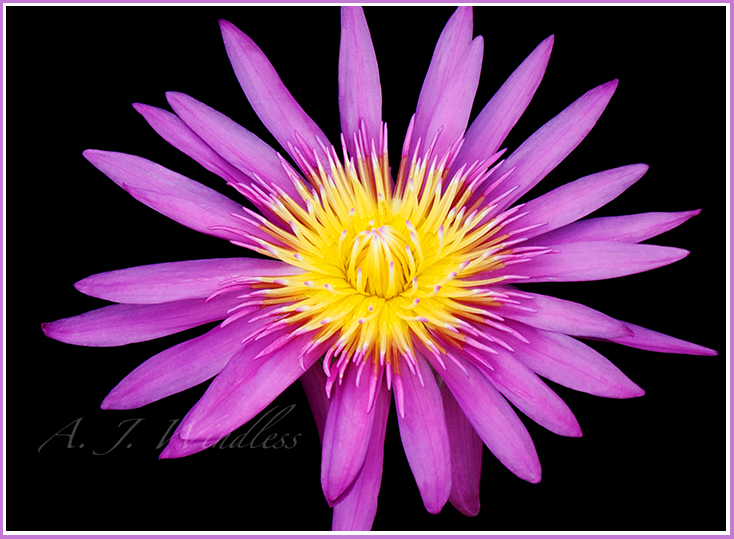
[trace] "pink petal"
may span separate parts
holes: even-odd
[[[359,130],[361,121],[364,121],[368,145],[374,138],[376,145],[380,137],[382,100],[378,66],[368,26],[362,7],[341,7],[341,35],[339,59],[339,104],[341,120],[341,128],[351,155],[355,154],[353,134]]]
[[[132,303],[145,304],[162,303],[184,299],[205,298],[218,289],[223,281],[237,277],[248,278],[297,275],[304,271],[299,268],[279,261],[248,258],[230,258],[174,262],[142,266],[102,273],[90,276],[75,283],[76,289],[87,295],[119,303]]]
[[[577,421],[572,412],[564,402],[526,366],[515,358],[513,354],[498,346],[497,354],[485,354],[485,358],[490,362],[495,371],[482,370],[502,394],[519,409],[537,423],[554,433],[563,436],[580,437],[582,433]]]
[[[300,198],[292,182],[283,168],[275,150],[256,136],[223,114],[185,94],[177,92],[167,92],[166,96],[169,103],[179,117],[220,156],[246,176],[244,180],[245,185],[253,184],[252,179],[256,176],[269,185],[274,184],[291,196]],[[262,212],[261,204],[253,197],[253,201]]]
[[[356,385],[357,368],[351,365],[340,384],[334,386],[323,438],[321,473],[321,483],[327,502],[333,507],[355,482],[365,462],[375,415],[375,406],[368,413],[369,395],[369,382],[363,378],[360,386]]]
[[[200,451],[214,444],[225,436],[253,418],[304,373],[304,366],[307,370],[324,350],[314,350],[303,357],[303,367],[298,360],[311,340],[312,334],[300,335],[287,342],[266,357],[255,359],[258,354],[280,337],[288,333],[289,328],[273,333],[267,338],[249,342],[241,351],[231,358],[225,367],[210,385],[204,395],[190,411],[179,426],[178,437],[184,442],[186,454]],[[178,454],[176,446],[163,454],[162,458],[174,458],[185,455]]]
[[[538,374],[553,381],[569,388],[599,396],[614,398],[627,398],[643,396],[644,391],[635,384],[610,362],[600,354],[585,344],[571,337],[558,333],[545,331],[523,324],[507,320],[505,324],[515,330],[528,340],[529,344],[516,340],[512,341],[515,357]]]
[[[719,355],[717,351],[657,332],[631,324],[627,323],[625,324],[633,331],[634,335],[610,339],[610,341],[628,346],[645,350],[669,353],[711,356]]]
[[[619,242],[601,241],[597,242],[578,242],[550,245],[554,252],[540,256],[522,264],[512,265],[490,272],[493,277],[505,275],[520,275],[529,277],[522,282],[567,281],[586,281],[607,279],[644,272],[673,263],[688,255],[689,251],[677,248],[643,244],[631,244]]]
[[[433,358],[429,356],[429,360],[434,368],[442,378],[479,436],[492,453],[513,473],[522,479],[534,483],[540,482],[541,470],[537,454],[531,438],[522,422],[489,380],[475,367],[467,362],[463,362],[468,376],[452,361],[444,360],[445,369]]]
[[[498,187],[497,193],[516,186],[520,187],[503,200],[497,211],[502,211],[516,201],[540,181],[564,159],[585,137],[589,133],[604,110],[617,86],[617,79],[589,91],[538,130],[505,160],[494,173],[497,178],[509,171],[515,169]]]
[[[316,364],[307,370],[300,379],[316,424],[320,440],[323,440],[324,430],[330,402],[326,395],[325,386],[327,379],[322,367],[320,364]]]
[[[132,105],[162,138],[181,151],[195,160],[207,169],[230,183],[246,182],[251,183],[251,179],[224,159],[177,116],[165,110],[155,107],[136,103]]]
[[[457,164],[470,163],[488,158],[496,152],[510,131],[526,109],[542,79],[548,63],[555,36],[550,36],[541,43],[536,48],[513,73],[491,99],[471,125],[466,134],[464,144],[457,158]]]
[[[666,213],[647,213],[623,216],[605,217],[584,220],[569,224],[556,230],[538,236],[533,239],[533,245],[549,245],[581,241],[613,241],[637,243],[661,234],[678,226],[694,216],[699,214],[701,210]]]
[[[152,357],[138,367],[120,382],[107,396],[101,405],[102,409],[130,409],[139,407],[185,390],[207,380],[220,372],[235,353],[241,349],[243,338],[266,323],[266,318],[250,323],[249,316],[224,327],[219,326],[203,335],[170,348]]]
[[[411,156],[420,137],[423,149],[431,141],[438,130],[444,128],[434,151],[440,155],[464,133],[468,120],[479,80],[483,51],[483,40],[480,36],[472,41],[472,31],[473,27],[471,7],[459,7],[449,20],[438,41],[420,94],[416,111],[415,124],[410,151]]]
[[[454,507],[466,516],[476,516],[480,509],[480,486],[483,443],[479,437],[445,383],[441,382],[440,388],[448,433],[450,439],[452,482],[449,500]]]
[[[383,466],[384,442],[388,414],[390,407],[390,392],[384,387],[380,387],[375,399],[375,416],[366,457],[362,470],[351,490],[334,508],[332,527],[332,531],[370,531],[377,509],[377,501],[380,488]]]
[[[269,238],[260,229],[232,216],[232,213],[243,214],[242,206],[215,191],[185,177],[140,157],[118,153],[93,150],[86,150],[83,154],[93,165],[116,183],[127,190],[132,196],[160,213],[194,230],[229,240],[243,241],[243,236],[226,230],[219,230],[214,227],[226,226],[233,227],[258,237]]]
[[[309,147],[318,149],[321,157],[319,140],[326,144],[327,138],[316,124],[304,111],[285,87],[274,68],[260,49],[251,39],[229,22],[220,19],[220,25],[227,53],[238,80],[251,105],[262,122],[284,148],[290,153],[288,143],[296,144],[294,133],[298,133]]]
[[[523,237],[531,238],[542,232],[548,232],[580,219],[613,200],[643,176],[648,169],[647,165],[638,164],[621,167],[590,175],[564,185],[525,204],[521,210],[529,214],[503,228],[503,233],[510,233],[533,225],[545,223],[545,225],[522,234]]]
[[[626,324],[584,305],[561,299],[534,293],[531,299],[522,299],[522,307],[532,309],[534,312],[512,308],[508,306],[493,308],[493,312],[501,316],[519,321],[537,328],[572,335],[607,339],[611,339],[629,336],[631,331]]]
[[[225,318],[229,309],[243,301],[231,293],[221,295],[208,302],[203,299],[191,299],[151,305],[119,304],[100,308],[80,315],[43,324],[42,329],[48,337],[70,344],[99,347],[118,346],[131,343],[151,340]]]
[[[424,385],[422,387],[420,379],[407,368],[402,370],[402,376],[404,395],[404,417],[398,413],[400,433],[405,453],[419,489],[424,505],[429,513],[438,514],[448,500],[451,490],[451,457],[449,440],[440,392],[428,363],[424,358],[418,358],[418,365]]]

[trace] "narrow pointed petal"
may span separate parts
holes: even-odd
[[[250,342],[238,353],[232,357],[220,374],[216,377],[203,396],[182,421],[179,434],[182,440],[191,441],[197,452],[210,446],[253,418],[305,372],[298,360],[305,346],[310,343],[312,334],[300,335],[287,342],[265,358],[254,359],[258,354],[289,330],[285,329],[273,334],[272,339],[261,339]],[[308,369],[324,350],[315,350],[303,359],[304,368]]]
[[[479,437],[446,384],[441,381],[440,388],[451,449],[452,484],[449,500],[454,507],[466,516],[476,516],[480,509],[480,485],[483,444]]]
[[[533,312],[505,307],[493,308],[493,312],[501,316],[519,321],[537,328],[576,336],[606,339],[613,339],[629,336],[633,333],[626,324],[584,305],[561,299],[534,293],[531,299],[523,299],[522,306],[533,310]]]
[[[513,73],[490,100],[471,125],[466,134],[465,142],[457,158],[457,163],[471,163],[485,159],[497,152],[507,135],[519,119],[529,104],[543,77],[549,60],[554,39],[552,35],[541,42],[537,47]]]
[[[659,235],[682,224],[692,217],[699,214],[701,210],[664,213],[656,212],[622,216],[603,217],[584,220],[569,224],[556,230],[538,236],[533,239],[533,245],[549,245],[582,241],[615,241],[633,243],[637,243]]]
[[[529,278],[522,282],[538,282],[553,281],[557,282],[586,281],[607,279],[644,272],[673,263],[688,255],[689,251],[671,247],[643,244],[631,244],[619,242],[601,241],[597,242],[576,242],[547,246],[555,252],[540,256],[525,264],[507,266],[490,273],[495,277],[503,275],[522,275]]]
[[[449,440],[440,392],[428,363],[425,359],[419,358],[417,367],[421,372],[423,387],[418,376],[411,373],[409,369],[404,369],[401,375],[403,380],[405,417],[398,414],[398,420],[403,447],[424,504],[429,513],[438,514],[448,500],[451,490],[451,457]]]
[[[527,344],[515,339],[512,344],[516,358],[538,374],[566,387],[598,396],[614,398],[629,398],[642,396],[645,392],[627,377],[615,366],[600,354],[587,345],[567,335],[533,328],[527,325],[511,321],[504,321],[507,325],[525,337],[531,344]]]
[[[176,115],[159,108],[137,103],[132,106],[141,114],[153,129],[166,141],[199,163],[205,168],[224,179],[229,183],[245,182],[249,183],[253,180],[247,176],[223,158]]]
[[[563,400],[536,376],[532,371],[503,348],[498,347],[497,354],[486,354],[485,358],[492,364],[494,371],[482,369],[485,374],[505,397],[526,415],[542,426],[554,433],[562,436],[579,437],[583,434],[575,417]]]
[[[467,362],[463,362],[468,376],[452,361],[445,361],[445,369],[430,356],[429,361],[445,382],[469,421],[485,444],[504,466],[520,478],[532,483],[538,483],[541,478],[541,468],[533,442],[526,428],[507,402],[488,379],[475,367]]]
[[[390,393],[385,387],[381,387],[377,394],[375,401],[375,416],[366,457],[364,465],[360,474],[349,493],[334,507],[332,526],[332,531],[369,531],[372,526],[377,509],[377,503],[381,482],[383,466],[384,446],[387,419],[390,406]]]
[[[176,113],[186,124],[192,130],[219,155],[246,176],[245,185],[253,184],[253,179],[256,175],[268,184],[274,184],[292,196],[297,196],[297,192],[292,182],[282,167],[276,151],[256,136],[223,114],[185,94],[177,92],[167,92],[166,96],[169,103]],[[254,204],[259,205],[258,200],[252,200]]]
[[[368,414],[369,392],[369,383],[365,380],[357,387],[356,382],[357,368],[349,368],[341,384],[334,387],[324,433],[322,451],[321,480],[323,491],[329,505],[335,505],[354,483],[363,467],[367,453],[375,415],[374,405]]]
[[[242,348],[242,338],[266,323],[266,318],[251,323],[248,316],[224,327],[218,326],[204,335],[179,344],[152,357],[138,367],[127,376],[107,395],[102,404],[102,409],[128,409],[137,408],[197,385],[218,374],[237,351]]]
[[[220,26],[227,54],[240,84],[252,107],[265,126],[279,142],[284,149],[288,150],[288,141],[295,145],[297,141],[293,133],[297,132],[311,148],[319,149],[318,139],[324,143],[328,140],[321,130],[303,110],[283,84],[276,71],[265,55],[251,39],[229,22],[220,19]]]
[[[515,169],[498,187],[498,193],[504,189],[519,186],[512,194],[504,199],[497,211],[502,211],[511,205],[540,181],[576,148],[591,130],[609,102],[617,86],[617,79],[589,91],[538,130],[505,160],[495,172],[495,177],[500,177],[510,170]]]
[[[238,277],[242,278],[297,275],[304,271],[299,268],[279,261],[249,258],[194,260],[141,266],[92,275],[75,283],[76,289],[87,295],[119,303],[146,304],[162,303],[186,299],[206,298],[219,288],[221,282]]]
[[[320,364],[316,364],[307,370],[300,379],[303,388],[315,421],[320,441],[323,441],[324,430],[330,402],[326,395],[325,386],[327,379]]]
[[[379,141],[382,115],[381,89],[377,62],[369,30],[362,7],[345,7],[341,7],[341,36],[339,58],[339,104],[342,132],[345,136],[350,154],[355,155],[353,134],[359,130],[361,121],[364,121],[368,145],[371,140]]]
[[[436,146],[436,152],[439,156],[464,133],[468,122],[480,75],[483,52],[483,40],[481,36],[472,41],[473,22],[471,7],[459,7],[450,18],[437,43],[419,98],[416,111],[415,126],[410,150],[411,156],[419,138],[423,140],[423,145],[427,144],[439,129],[444,128]]]
[[[80,315],[43,324],[42,329],[48,337],[70,344],[98,347],[109,347],[150,340],[182,331],[211,322],[224,319],[227,315],[227,310],[242,302],[235,294],[224,294],[208,302],[203,299],[183,300],[151,305],[120,304],[103,307]]]
[[[582,218],[613,200],[643,176],[648,169],[648,165],[638,164],[612,169],[587,176],[561,186],[546,194],[534,199],[523,206],[523,212],[530,212],[508,226],[502,231],[508,233],[538,224],[545,225],[523,233],[523,237],[532,238],[538,234],[551,231]]]
[[[162,214],[194,230],[225,239],[243,241],[242,236],[226,230],[219,230],[214,227],[229,226],[256,236],[267,238],[260,229],[236,218],[232,217],[232,213],[242,214],[242,206],[213,190],[161,166],[140,157],[119,153],[94,150],[86,150],[83,154],[94,166],[127,191],[135,198]]]
[[[633,331],[633,335],[608,340],[623,345],[646,350],[667,353],[712,356],[718,355],[717,351],[645,328],[627,323],[625,324]]]

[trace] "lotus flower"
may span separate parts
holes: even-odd
[[[388,130],[381,117],[381,87],[372,40],[361,8],[344,7],[339,60],[339,103],[342,137],[332,143],[292,97],[261,50],[231,23],[220,22],[226,51],[251,106],[280,145],[281,153],[219,112],[183,93],[166,94],[173,113],[138,103],[134,107],[165,140],[222,178],[252,205],[253,209],[142,157],[88,149],[83,156],[136,199],[181,224],[258,253],[259,257],[170,262],[97,274],[76,283],[78,291],[116,304],[42,326],[47,336],[66,343],[88,346],[116,346],[158,338],[219,320],[213,330],[161,352],[130,373],[103,401],[103,409],[135,409],[214,378],[204,395],[180,423],[161,457],[176,458],[203,451],[254,417],[299,378],[306,392],[322,439],[321,484],[337,530],[369,530],[377,511],[386,424],[392,398],[405,453],[427,511],[438,513],[448,501],[466,516],[478,514],[482,445],[516,476],[534,484],[541,480],[540,462],[528,432],[511,405],[556,435],[578,437],[582,432],[570,409],[539,377],[594,395],[616,398],[640,397],[644,391],[579,337],[661,352],[713,356],[716,351],[609,317],[587,306],[523,289],[525,283],[601,280],[647,271],[685,258],[687,250],[640,243],[687,221],[699,210],[582,219],[621,194],[644,175],[648,167],[637,163],[587,175],[522,204],[517,202],[564,159],[594,127],[617,87],[616,79],[586,92],[507,156],[501,145],[534,95],[548,64],[554,36],[539,43],[467,128],[482,63],[483,38],[472,38],[472,8],[458,8],[440,36],[397,162],[388,160]]]

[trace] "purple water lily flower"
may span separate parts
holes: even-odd
[[[130,374],[104,399],[103,408],[126,409],[142,406],[216,377],[202,398],[181,423],[161,456],[172,459],[204,450],[255,416],[298,378],[307,392],[323,443],[321,480],[326,499],[334,508],[333,529],[369,529],[375,516],[383,461],[383,442],[390,401],[394,398],[402,443],[426,509],[438,513],[448,500],[467,516],[479,511],[479,476],[483,444],[514,474],[532,483],[540,481],[540,464],[530,436],[510,404],[547,429],[563,436],[581,436],[579,425],[568,407],[538,376],[595,395],[618,398],[641,396],[643,391],[578,336],[661,352],[714,355],[712,350],[611,318],[583,305],[522,289],[524,283],[607,279],[650,270],[684,258],[686,250],[639,243],[685,222],[699,211],[581,219],[616,197],[645,174],[646,165],[629,165],[588,175],[521,205],[517,201],[557,165],[584,139],[604,110],[618,84],[613,80],[585,93],[510,154],[500,146],[529,103],[545,71],[553,43],[550,36],[523,62],[467,129],[482,60],[482,38],[473,38],[471,8],[458,8],[439,39],[399,160],[390,169],[377,63],[361,8],[343,8],[339,71],[339,102],[343,137],[332,145],[286,90],[264,54],[248,37],[226,21],[221,26],[227,53],[250,104],[283,149],[281,154],[223,115],[183,93],[166,94],[175,114],[142,104],[135,107],[164,139],[220,176],[255,206],[256,211],[141,157],[88,149],[84,157],[138,200],[190,228],[228,240],[265,257],[173,262],[94,275],[75,284],[80,291],[118,304],[44,325],[47,336],[85,346],[114,346],[157,338],[214,321],[223,322],[207,333],[157,354]]]

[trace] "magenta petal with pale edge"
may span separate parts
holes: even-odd
[[[581,304],[535,293],[523,299],[522,305],[525,309],[518,309],[505,306],[494,308],[493,312],[501,316],[519,321],[537,328],[571,335],[596,338],[611,339],[629,336],[633,333],[625,323],[614,319],[600,312]]]
[[[541,43],[536,48],[513,73],[490,100],[468,129],[465,138],[465,142],[457,158],[458,163],[470,163],[487,159],[497,151],[507,135],[514,126],[529,104],[542,79],[550,57],[554,36],[550,36]]]
[[[327,501],[331,506],[335,505],[354,483],[364,464],[370,440],[375,413],[374,405],[368,413],[369,393],[369,382],[364,379],[358,387],[356,383],[357,369],[348,369],[341,385],[337,384],[332,388],[331,402],[325,427],[322,450],[321,477],[322,488]]]
[[[480,485],[483,444],[481,440],[445,383],[441,382],[440,388],[451,449],[452,486],[449,501],[458,510],[466,516],[476,516],[480,509]]]
[[[377,501],[381,483],[383,466],[384,442],[387,421],[390,408],[390,392],[384,387],[378,391],[375,400],[375,414],[368,449],[363,468],[348,494],[334,507],[332,526],[332,531],[369,531],[372,526],[377,509]]]
[[[617,81],[615,80],[590,90],[533,134],[499,166],[494,177],[498,178],[510,170],[515,169],[500,185],[498,189],[501,190],[519,186],[517,190],[503,200],[500,210],[507,208],[541,180],[575,149],[591,130],[609,102],[617,86]]]
[[[437,370],[479,436],[492,453],[513,473],[522,479],[536,484],[541,478],[541,468],[533,442],[525,427],[510,406],[487,378],[474,365],[464,362],[468,376],[452,361],[448,359],[444,361],[446,370],[436,363],[434,358],[429,357],[433,368]]]
[[[341,36],[339,56],[339,105],[341,121],[341,130],[345,137],[349,151],[354,155],[355,149],[353,135],[360,127],[360,122],[364,121],[368,144],[374,139],[376,144],[380,136],[382,101],[378,65],[364,13],[362,7],[341,7]]]
[[[422,138],[421,149],[425,149],[437,131],[443,129],[435,149],[439,156],[465,132],[480,75],[483,52],[483,40],[481,36],[472,41],[472,11],[470,7],[458,7],[451,17],[438,40],[418,101],[415,118],[415,127],[410,149],[411,155],[417,144],[418,139]]]
[[[250,322],[248,316],[224,327],[218,326],[207,333],[191,340],[179,344],[152,357],[131,372],[108,394],[102,404],[102,409],[127,409],[136,408],[182,391],[205,381],[219,373],[236,352],[240,351],[242,338],[266,323],[266,319]]]
[[[213,444],[254,417],[305,372],[302,367],[308,368],[320,357],[315,354],[307,354],[303,361],[303,367],[299,364],[299,358],[305,346],[309,345],[312,334],[300,335],[285,343],[273,353],[261,358],[255,358],[258,354],[287,332],[283,329],[268,338],[248,343],[230,360],[180,425],[179,436],[182,440],[191,442],[203,449]]]
[[[712,356],[718,355],[717,351],[657,332],[633,324],[625,323],[632,331],[634,335],[608,339],[613,342],[627,346],[645,350],[669,353]]]
[[[140,157],[119,153],[94,150],[86,150],[83,155],[98,169],[119,185],[127,190],[132,196],[160,213],[194,230],[229,240],[244,240],[243,236],[217,227],[228,226],[238,229],[259,237],[265,237],[260,229],[232,216],[232,213],[243,214],[242,206],[215,191],[185,177]]]
[[[424,358],[418,358],[416,369],[420,369],[423,386],[419,377],[407,368],[401,373],[404,390],[404,417],[398,414],[398,420],[403,447],[417,485],[427,511],[437,515],[448,500],[451,489],[451,464],[449,440],[440,392],[428,363]]]
[[[529,344],[513,339],[514,357],[540,375],[569,388],[603,397],[620,398],[627,398],[643,396],[644,392],[607,359],[587,345],[567,335],[537,329],[511,320],[504,323],[519,333],[531,343]]]
[[[532,241],[533,245],[550,245],[580,241],[611,241],[635,243],[654,237],[678,226],[694,216],[700,214],[700,210],[693,211],[661,213],[655,212],[631,215],[593,218],[572,223],[551,232],[537,236]]]
[[[116,304],[84,313],[80,315],[43,324],[43,331],[49,337],[70,344],[99,347],[117,346],[154,339],[179,332],[211,322],[224,319],[228,310],[243,301],[231,293],[222,295],[208,302],[203,299],[190,299],[158,304]]]
[[[88,295],[120,303],[154,304],[186,299],[205,298],[217,290],[222,282],[234,278],[250,278],[297,275],[304,272],[301,269],[279,261],[248,258],[228,258],[174,262],[135,267],[92,275],[75,283],[77,290]]]
[[[322,153],[318,141],[326,144],[327,138],[321,130],[305,112],[285,87],[273,66],[255,43],[246,35],[229,22],[220,19],[220,26],[227,54],[240,84],[248,100],[260,119],[268,130],[289,153],[288,141],[295,145],[297,141],[294,135],[296,131],[310,147],[315,148],[321,157]]]

